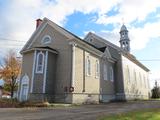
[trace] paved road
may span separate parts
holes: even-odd
[[[125,112],[134,110],[139,109],[156,108],[160,108],[160,101],[143,101],[139,102],[135,102],[119,103],[112,103],[96,105],[85,105],[73,107],[55,108],[0,108],[0,120],[95,120],[101,116],[109,114],[113,114]]]

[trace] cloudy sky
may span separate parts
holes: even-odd
[[[153,80],[160,80],[160,0],[0,0],[0,48],[1,46],[0,53],[1,51],[0,58],[2,58],[9,49],[14,49],[18,52],[29,38],[35,29],[35,21],[38,17],[42,19],[46,17],[70,31],[78,36],[83,38],[89,31],[91,31],[105,38],[115,44],[119,45],[119,32],[120,28],[123,23],[128,27],[131,44],[131,53],[133,54],[143,63],[151,70],[150,75],[151,79],[151,83],[153,83]]]

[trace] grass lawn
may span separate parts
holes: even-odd
[[[142,110],[130,112],[121,114],[113,115],[109,115],[101,118],[98,120],[160,120],[160,108],[158,109],[152,109]]]

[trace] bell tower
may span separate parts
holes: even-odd
[[[119,41],[122,49],[127,52],[130,52],[130,40],[128,36],[128,31],[125,25],[123,24],[120,30],[120,41]]]

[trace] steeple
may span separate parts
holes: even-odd
[[[119,41],[122,49],[128,52],[130,52],[130,41],[128,35],[128,31],[125,25],[123,24],[120,30],[120,41]]]

